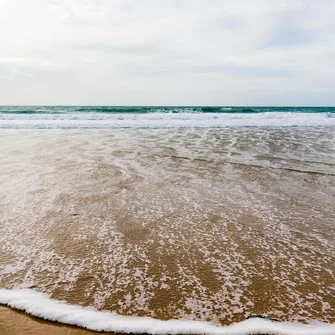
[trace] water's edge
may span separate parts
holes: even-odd
[[[94,331],[130,333],[140,334],[144,333],[151,334],[205,334],[228,335],[243,335],[261,333],[284,335],[333,335],[335,332],[335,324],[316,323],[312,324],[304,324],[284,322],[276,322],[261,318],[254,318],[230,325],[231,326],[220,327],[213,324],[198,321],[180,320],[170,320],[166,321],[145,317],[132,317],[119,315],[115,313],[106,311],[99,311],[92,307],[83,307],[76,305],[70,305],[65,302],[52,299],[46,294],[29,289],[16,289],[10,290],[4,289],[0,289],[0,304],[25,312],[33,316],[46,320],[64,324],[77,326]]]

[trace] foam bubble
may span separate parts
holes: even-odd
[[[166,321],[145,317],[136,317],[122,316],[112,312],[103,311],[99,311],[91,307],[83,307],[74,305],[70,305],[64,302],[51,299],[48,295],[29,289],[16,289],[12,290],[0,289],[0,303],[16,309],[24,311],[34,316],[48,320],[70,325],[74,325],[96,331],[131,333],[166,334],[205,334],[228,335],[243,335],[260,333],[264,333],[282,335],[335,335],[335,324],[327,324],[323,323],[307,324],[274,322],[266,319],[258,318],[250,319],[224,327],[217,326],[213,324],[198,321],[180,320],[170,320]]]

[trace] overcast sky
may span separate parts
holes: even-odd
[[[335,105],[335,1],[260,0],[62,0],[0,0],[0,104],[68,104],[127,105]]]

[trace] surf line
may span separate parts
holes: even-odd
[[[227,326],[218,326],[208,322],[184,320],[170,320],[164,321],[148,317],[128,316],[119,315],[113,312],[105,311],[99,311],[92,307],[84,307],[76,305],[70,305],[63,301],[58,301],[50,298],[47,294],[28,289],[16,289],[10,290],[4,289],[0,289],[0,304],[25,312],[33,316],[49,321],[70,325],[82,327],[93,331],[141,334],[145,333],[158,335],[165,334],[183,334],[194,335],[198,334],[215,335],[238,335],[261,334],[286,335],[335,335],[335,324],[323,323],[305,324],[286,322],[276,322],[265,318],[257,317],[249,318],[244,321]]]

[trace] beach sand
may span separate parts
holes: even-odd
[[[50,322],[33,317],[22,312],[20,312],[4,307],[0,306],[0,328],[1,334],[6,335],[76,335],[122,335],[122,333],[96,332],[90,331],[82,328],[60,324],[54,322]],[[259,333],[253,335],[270,335],[268,334],[263,334]]]
[[[161,319],[178,318],[209,321],[224,325],[244,320],[249,314],[261,314],[284,321],[307,322],[311,320],[335,322],[335,254],[334,250],[335,232],[335,137],[333,129],[228,128],[224,129],[124,130],[62,130],[10,130],[2,132],[0,138],[0,209],[2,213],[0,229],[0,288],[30,288],[50,294],[52,298],[125,315],[149,316]],[[0,334],[85,334],[90,332],[43,322],[5,308],[0,308]]]
[[[21,313],[5,307],[0,306],[0,333],[4,335],[36,335],[40,334],[47,335],[88,335],[97,334],[99,333],[86,330],[81,328],[68,326],[63,325],[51,322],[44,321],[40,319],[30,316],[24,313]],[[113,335],[118,335],[114,333],[113,333]],[[109,333],[102,333],[105,334]]]

